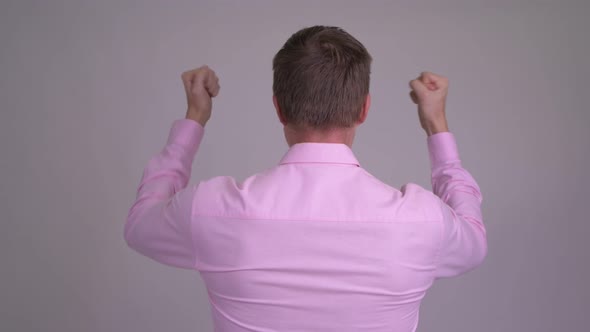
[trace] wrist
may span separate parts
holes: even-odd
[[[208,117],[193,111],[189,110],[188,110],[186,114],[185,118],[188,119],[198,122],[201,126],[205,127],[206,124],[208,120]]]
[[[447,132],[449,131],[448,126],[446,119],[441,119],[443,120],[439,120],[425,123],[424,127],[423,128],[428,136],[432,136],[432,135],[443,132]]]

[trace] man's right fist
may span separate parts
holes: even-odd
[[[426,132],[428,136],[441,132],[449,131],[446,119],[445,110],[446,98],[448,90],[448,78],[429,72],[422,72],[420,76],[413,80],[409,83],[412,90],[410,96],[413,102],[418,105],[418,112],[421,126]]]
[[[186,118],[194,120],[204,126],[211,116],[212,102],[212,98],[218,95],[220,88],[218,78],[213,70],[206,66],[203,66],[196,69],[184,72],[181,77],[184,85],[187,98],[187,109]]]

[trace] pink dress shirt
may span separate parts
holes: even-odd
[[[403,332],[416,330],[421,300],[435,279],[463,274],[481,264],[487,253],[486,231],[482,222],[480,189],[474,179],[461,165],[454,137],[451,133],[438,133],[427,138],[432,174],[433,193],[411,182],[398,190],[382,182],[363,169],[347,145],[328,143],[301,143],[293,145],[276,166],[239,182],[228,176],[216,177],[188,186],[192,163],[204,133],[204,128],[194,120],[182,119],[174,122],[164,149],[152,158],[144,171],[134,203],[129,212],[124,229],[125,240],[134,250],[163,264],[199,271],[207,288],[215,330],[225,332],[252,331],[372,331]]]

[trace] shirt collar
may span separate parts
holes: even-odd
[[[359,167],[359,163],[348,145],[340,143],[327,143],[305,142],[292,145],[280,161],[280,164],[301,163],[317,163],[340,164],[347,164]]]

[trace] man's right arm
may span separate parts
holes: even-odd
[[[449,132],[445,113],[446,99],[448,88],[448,79],[430,72],[423,72],[420,76],[410,82],[411,91],[409,96],[417,104],[420,123],[428,136],[429,159],[431,164],[433,193],[439,197],[437,203],[442,211],[443,227],[435,277],[452,277],[469,271],[482,263],[487,254],[487,246],[486,231],[482,220],[481,207],[482,197],[479,187],[473,177],[462,167],[454,135]]]
[[[457,276],[476,267],[482,263],[487,254],[487,243],[485,227],[483,223],[481,209],[482,196],[478,185],[469,172],[462,167],[457,148],[455,138],[451,132],[442,132],[429,136],[427,140],[431,167],[433,193],[440,198],[439,202],[443,217],[443,229],[435,276],[436,278]]]

